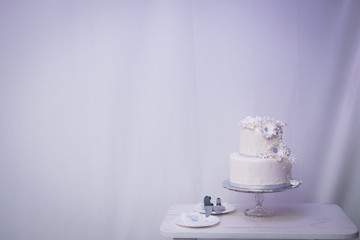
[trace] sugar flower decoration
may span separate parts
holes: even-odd
[[[240,122],[240,126],[251,129],[258,127],[263,136],[267,138],[271,138],[277,135],[280,139],[281,138],[282,132],[282,127],[286,126],[286,124],[274,118],[270,117],[261,117],[255,116],[257,117],[251,117],[249,116]]]
[[[251,117],[249,116],[240,122],[240,126],[244,128],[253,129],[258,129],[265,139],[266,138],[268,140],[266,145],[261,151],[257,153],[257,157],[264,159],[266,158],[276,159],[277,161],[281,161],[284,159],[288,159],[291,163],[295,163],[297,159],[295,155],[291,153],[291,151],[282,141],[282,136],[283,134],[282,127],[286,126],[286,124],[274,118],[270,117]]]
[[[281,126],[276,124],[276,122],[272,121],[262,121],[260,124],[259,129],[263,136],[268,139],[275,137],[282,138],[282,130]]]

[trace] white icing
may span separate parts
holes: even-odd
[[[276,160],[272,159],[262,159],[255,157],[246,156],[235,152],[235,153],[230,154],[230,181],[237,184],[244,185],[276,185],[285,183],[289,183],[291,179],[291,168],[292,166],[290,162],[286,160],[280,162]]]
[[[283,129],[281,128],[287,125],[280,121],[270,117],[246,117],[244,120],[240,121],[239,136],[239,151],[230,155],[230,181],[237,184],[258,185],[267,185],[287,183],[291,180],[291,166],[296,161],[296,157],[292,154],[290,149],[283,143],[282,139]]]
[[[247,116],[244,120],[240,121],[239,140],[239,153],[242,154],[252,156],[256,156],[260,158],[271,158],[276,159],[280,161],[285,158],[289,159],[290,162],[295,162],[296,157],[291,154],[291,150],[282,142],[282,136],[283,132],[282,127],[286,126],[286,124],[280,121],[270,117],[251,117]]]

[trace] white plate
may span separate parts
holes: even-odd
[[[202,227],[207,227],[215,225],[219,223],[219,218],[214,216],[210,216],[206,218],[205,215],[201,215],[201,217],[199,217],[197,221],[184,221],[183,217],[181,217],[181,216],[175,219],[175,223],[178,225],[185,227],[191,227],[195,228]]]
[[[223,214],[231,212],[235,210],[235,207],[225,202],[221,205],[225,207],[225,211],[224,211],[220,213],[212,212],[212,215],[216,215]],[[198,203],[194,208],[193,210],[197,212],[205,214],[204,204],[202,203]]]

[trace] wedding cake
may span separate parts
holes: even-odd
[[[239,131],[239,147],[238,151],[230,154],[230,184],[236,186],[257,187],[261,188],[274,186],[289,185],[292,179],[292,164],[295,162],[296,158],[291,152],[289,148],[282,141],[283,130],[282,129],[286,124],[280,121],[270,117],[247,117],[240,122]]]

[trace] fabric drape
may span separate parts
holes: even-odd
[[[360,224],[359,162],[360,118],[360,1],[189,1],[102,1],[94,0],[60,1],[19,1],[0,1],[0,239],[160,239],[159,226],[169,206],[179,203],[199,203],[206,194],[230,202],[253,204],[250,195],[228,191],[220,185],[228,176],[229,154],[238,149],[238,122],[249,115],[271,116],[288,123],[284,130],[284,141],[299,158],[293,168],[293,177],[304,181],[300,188],[265,196],[265,203],[278,203],[319,202],[339,204],[359,228]]]

